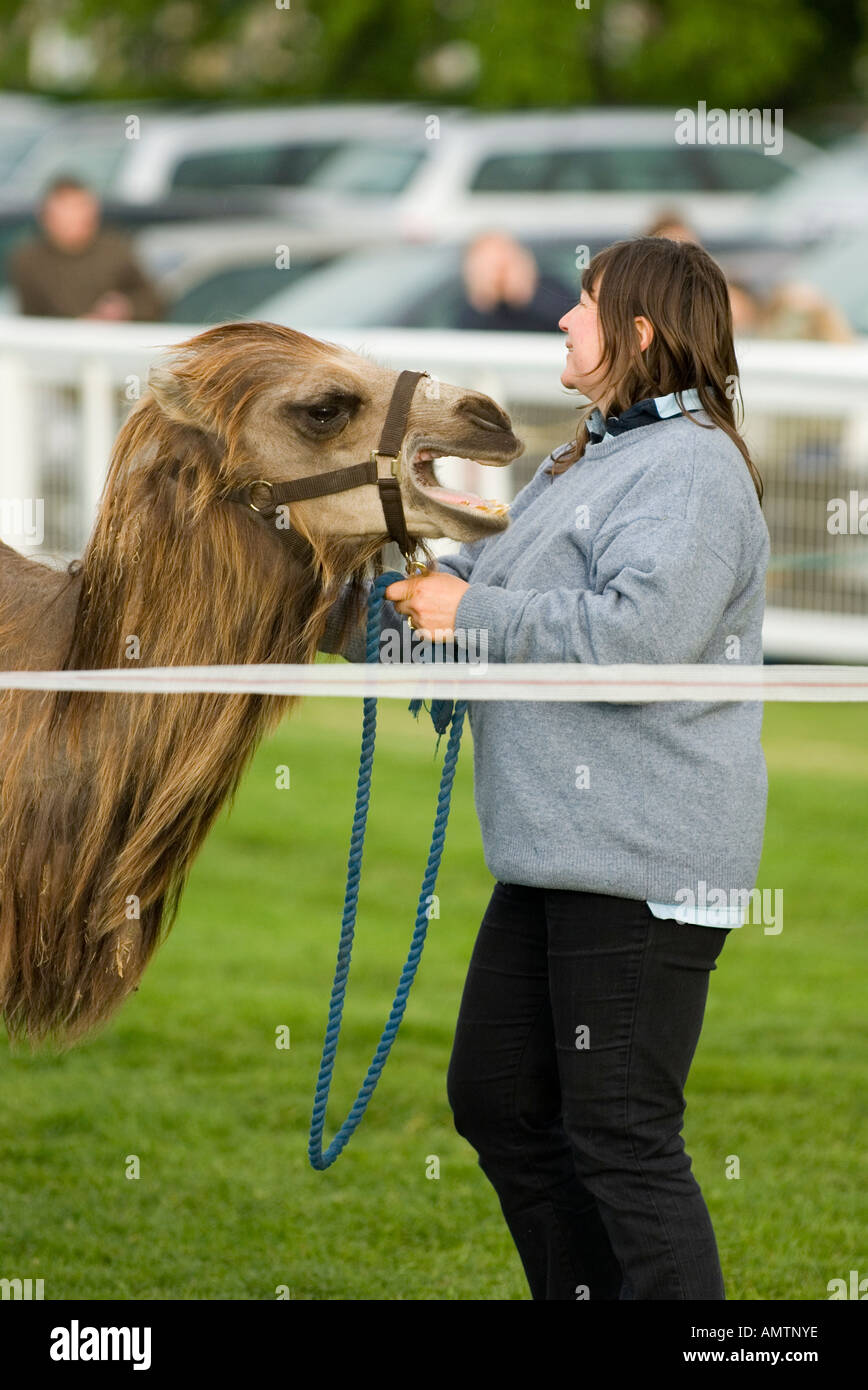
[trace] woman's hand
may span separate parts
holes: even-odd
[[[386,588],[385,595],[394,605],[398,612],[409,619],[412,628],[418,631],[423,639],[447,640],[452,639],[458,606],[469,585],[453,575],[436,572],[425,576],[413,576],[405,580],[394,582]]]

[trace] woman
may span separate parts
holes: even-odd
[[[471,1143],[498,1196],[535,1299],[725,1299],[724,1284],[711,1222],[681,1137],[686,1079],[701,1030],[710,972],[755,883],[765,822],[767,779],[760,738],[762,704],[670,701],[645,704],[484,702],[471,703],[476,800],[487,865],[496,880],[471,958],[448,1075],[448,1093],[457,1129]],[[558,323],[567,336],[563,381],[594,403],[575,440],[553,452],[514,501],[507,530],[438,560],[437,572],[391,585],[386,598],[423,633],[484,629],[489,660],[760,664],[768,533],[761,510],[762,483],[734,424],[732,402],[737,375],[727,285],[718,267],[698,245],[645,237],[609,246],[583,273],[581,300]]]

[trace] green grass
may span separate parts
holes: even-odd
[[[44,1278],[47,1299],[269,1299],[285,1284],[295,1299],[527,1299],[528,1289],[495,1196],[467,1143],[453,1131],[444,1080],[466,966],[490,887],[473,806],[469,731],[460,761],[435,919],[398,1042],[361,1128],[335,1167],[317,1174],[307,1165],[307,1133],[334,963],[358,753],[360,700],[308,701],[259,751],[231,812],[224,811],[195,867],[175,929],[136,993],[107,1031],[63,1057],[4,1054],[0,1074],[0,1276]],[[865,706],[769,705],[764,736],[770,779],[769,814],[759,886],[784,889],[784,931],[767,937],[757,925],[731,934],[712,980],[706,1022],[687,1088],[686,1142],[715,1224],[730,1300],[825,1299],[828,1279],[867,1272],[863,1160],[866,1078],[864,1027],[868,729]],[[402,701],[383,701],[358,934],[326,1137],[343,1117],[369,1064],[406,953],[427,846],[440,765],[429,720],[412,721]],[[290,790],[274,787],[278,764],[290,767]],[[425,1178],[429,1154],[440,1157],[440,1180]],[[279,1025],[290,1027],[290,1050],[274,1047]],[[739,1156],[741,1178],[725,1178],[726,1158]],[[140,1159],[140,1179],[125,1177],[127,1155]]]

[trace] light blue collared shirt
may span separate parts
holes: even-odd
[[[731,928],[740,927],[745,923],[745,909],[739,906],[731,906],[720,908],[695,906],[688,909],[685,905],[653,903],[649,901],[647,904],[654,916],[663,919],[675,918],[680,921],[713,927]]]

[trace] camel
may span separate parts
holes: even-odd
[[[365,460],[376,448],[398,373],[336,345],[266,322],[236,322],[209,329],[177,346],[149,374],[147,388],[118,433],[89,541],[81,558],[60,570],[0,544],[0,659],[6,669],[71,669],[314,661],[330,607],[346,585],[350,600],[345,629],[363,620],[365,581],[382,564],[387,528],[376,484],[291,504],[289,526],[308,543],[309,559],[287,544],[289,531],[226,494],[257,480],[273,483],[313,476]],[[147,963],[173,924],[191,864],[220,808],[231,800],[258,742],[298,703],[296,696],[7,691],[0,696],[0,1009],[11,1042],[66,1048],[106,1022],[138,984]],[[407,532],[415,544],[440,536],[471,542],[505,528],[509,518],[471,494],[458,494],[439,486],[432,460],[456,455],[503,467],[523,451],[505,411],[481,393],[438,381],[411,397],[398,474]]]

